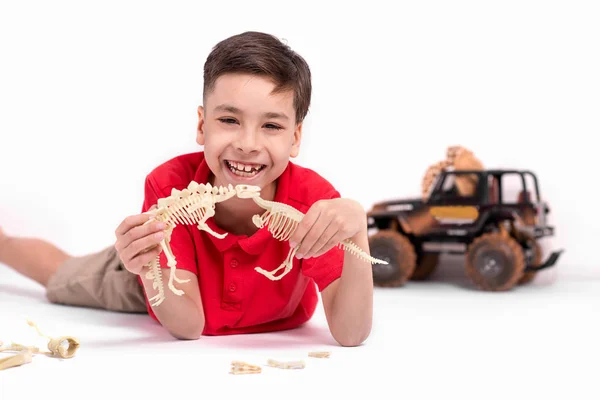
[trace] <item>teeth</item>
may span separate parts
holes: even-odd
[[[261,166],[262,165],[254,164],[245,164],[237,162],[229,161],[228,160],[228,164],[235,169],[245,172],[250,172],[254,170],[260,170]]]
[[[229,168],[235,173],[242,176],[251,176],[261,170],[262,165],[258,164],[244,164],[237,162],[227,161]]]

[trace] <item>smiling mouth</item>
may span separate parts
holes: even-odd
[[[256,175],[262,171],[267,166],[262,164],[249,164],[233,161],[225,160],[226,165],[233,174],[242,177],[252,177]]]

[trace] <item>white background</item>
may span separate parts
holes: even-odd
[[[556,375],[552,355],[561,354],[560,368],[577,368],[587,361],[595,371],[597,362],[582,354],[574,361],[568,346],[578,343],[577,352],[589,351],[583,338],[589,337],[596,314],[585,314],[597,304],[599,291],[597,147],[592,144],[600,129],[600,11],[594,1],[478,1],[398,2],[392,7],[382,1],[348,2],[336,7],[325,2],[241,2],[71,1],[1,2],[0,11],[0,224],[8,233],[46,238],[75,255],[99,250],[114,242],[114,230],[125,216],[139,212],[143,198],[143,180],[150,169],[176,155],[202,149],[195,143],[196,109],[202,99],[202,66],[213,45],[226,37],[248,30],[266,31],[280,37],[307,59],[313,74],[313,97],[298,163],[320,172],[346,196],[360,201],[366,209],[381,199],[419,195],[423,172],[431,164],[444,158],[447,146],[458,144],[471,148],[487,167],[528,168],[538,173],[543,197],[551,205],[550,221],[558,230],[546,247],[566,249],[556,270],[545,272],[534,298],[558,308],[546,310],[538,328],[524,332],[522,323],[532,323],[527,313],[544,309],[530,297],[494,297],[493,311],[515,315],[515,320],[493,320],[505,330],[494,341],[509,337],[544,338],[560,326],[568,333],[548,339],[548,353],[522,341],[513,354],[510,345],[495,347],[494,354],[514,355],[515,360],[480,358],[476,363],[503,374],[487,389],[491,391],[533,382],[548,389],[565,375]],[[465,379],[456,387],[474,385],[473,378],[429,350],[410,349],[409,360],[403,349],[414,345],[418,329],[444,358],[465,359],[453,346],[458,339],[468,351],[472,339],[484,347],[484,326],[470,319],[469,306],[483,301],[473,292],[458,286],[414,286],[403,291],[376,293],[381,335],[389,334],[386,344],[370,339],[378,352],[362,347],[363,362],[400,369],[394,379],[369,385],[390,388],[387,396],[400,397],[413,374],[455,374]],[[424,320],[426,315],[445,316],[450,309],[463,306],[460,323],[447,330],[446,320]],[[13,318],[23,300],[5,286],[0,308],[13,304]],[[563,387],[582,388],[581,373]],[[346,361],[325,373],[341,376]],[[477,309],[475,317],[490,323],[488,315]],[[533,371],[522,362],[523,358],[536,361]],[[30,285],[0,268],[19,285]],[[567,338],[558,351],[555,337]],[[475,324],[466,331],[453,331],[468,323]],[[412,386],[411,398],[418,397],[418,386]],[[384,349],[398,349],[391,359]],[[161,385],[178,385],[177,381],[161,381]],[[534,373],[530,382],[523,373]],[[12,326],[22,320],[8,319]]]

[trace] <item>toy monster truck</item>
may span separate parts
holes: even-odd
[[[440,253],[452,253],[465,254],[465,266],[467,275],[477,287],[483,290],[497,291],[509,289],[515,285],[530,281],[538,270],[554,266],[563,250],[553,252],[546,261],[542,263],[542,254],[538,239],[554,235],[554,227],[546,225],[546,216],[550,211],[546,203],[541,200],[536,174],[526,170],[490,169],[481,169],[467,170],[440,170],[424,199],[401,199],[376,203],[367,214],[370,231],[369,241],[371,256],[388,261],[389,265],[373,265],[373,277],[375,286],[400,286],[409,279],[418,280],[425,279],[435,270]],[[509,176],[517,179],[519,195],[509,198],[506,180]]]

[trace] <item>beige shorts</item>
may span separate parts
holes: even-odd
[[[121,312],[146,313],[147,309],[143,289],[138,280],[138,276],[127,271],[123,266],[114,245],[98,252],[83,256],[71,258],[62,265],[48,283],[47,288],[47,297],[50,302],[60,304],[103,309]]]

